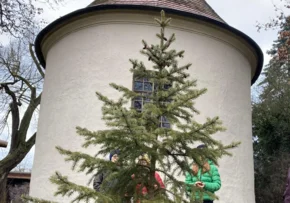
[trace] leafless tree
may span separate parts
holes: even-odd
[[[0,100],[1,110],[0,115],[3,115],[2,119],[0,123],[0,128],[4,129],[8,124],[10,128],[8,141],[10,145],[8,153],[0,162],[0,202],[6,202],[6,197],[7,177],[10,171],[20,163],[34,145],[37,132],[35,132],[29,137],[28,129],[30,127],[33,116],[37,111],[41,99],[42,85],[44,77],[44,70],[38,62],[34,54],[34,45],[29,43],[25,43],[25,40],[19,39],[16,41],[12,42],[6,47],[1,49],[0,56]]]
[[[31,26],[35,25],[35,17],[43,12],[41,5],[48,4],[51,6],[58,4],[65,0],[33,0],[35,1],[27,0],[0,0],[0,34],[5,33],[18,37],[21,36],[29,30],[30,30]]]

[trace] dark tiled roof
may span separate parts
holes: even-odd
[[[163,8],[168,8],[186,12],[195,14],[203,16],[225,23],[225,22],[222,18],[218,16],[216,12],[207,4],[205,0],[96,0],[87,7],[91,7],[101,5],[110,5],[114,4],[131,5],[140,5],[153,6]]]

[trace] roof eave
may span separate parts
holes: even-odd
[[[56,27],[72,18],[85,14],[98,11],[119,9],[140,10],[156,11],[160,11],[160,7],[149,6],[143,5],[127,5],[113,4],[111,5],[103,5],[88,7],[81,9],[77,10],[62,17],[56,20],[44,28],[37,36],[35,42],[35,49],[36,55],[41,65],[45,68],[46,64],[41,48],[41,44],[46,35],[52,31]],[[251,81],[253,85],[258,78],[262,70],[263,64],[264,59],[262,51],[255,41],[248,36],[242,32],[232,27],[227,24],[221,22],[204,16],[186,12],[173,9],[166,8],[162,8],[166,13],[178,15],[191,18],[197,19],[205,22],[210,23],[225,29],[235,34],[240,37],[246,41],[252,46],[256,53],[258,58],[257,66],[256,71]]]

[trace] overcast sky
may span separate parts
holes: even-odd
[[[278,5],[278,7],[283,8],[281,4],[281,0],[206,0],[216,12],[230,25],[245,33],[257,42],[263,51],[264,52],[265,62],[264,64],[267,64],[269,60],[269,56],[265,54],[267,50],[270,49],[273,42],[277,37],[277,31],[274,30],[257,32],[256,26],[257,22],[264,23],[269,21],[271,17],[275,17],[274,4]],[[66,0],[67,2],[62,4],[58,8],[53,10],[49,8],[45,8],[43,15],[47,22],[52,22],[58,18],[78,9],[85,7],[93,0]],[[34,148],[29,154],[25,161],[28,165],[25,167],[31,167],[34,152]],[[5,150],[0,150],[0,156],[4,151]],[[0,36],[2,42],[3,37]]]

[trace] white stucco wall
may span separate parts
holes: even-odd
[[[93,130],[103,129],[105,125],[101,119],[101,104],[95,96],[95,91],[99,91],[111,98],[118,98],[118,94],[108,85],[111,81],[128,87],[132,87],[132,76],[129,71],[130,65],[128,58],[140,59],[149,65],[148,60],[138,53],[142,47],[141,40],[145,39],[148,43],[154,43],[158,41],[154,34],[160,29],[152,23],[152,17],[151,13],[143,14],[129,13],[125,14],[121,12],[115,13],[105,12],[88,17],[67,25],[47,38],[43,45],[43,51],[46,56],[46,74],[41,106],[40,116],[30,190],[30,195],[61,202],[69,202],[67,198],[53,197],[56,188],[47,180],[57,170],[66,175],[72,180],[81,184],[86,184],[90,177],[71,171],[71,164],[64,162],[64,158],[55,149],[56,144],[71,150],[83,150],[81,147],[82,139],[76,135],[75,126],[81,126]],[[185,57],[179,64],[194,63],[189,71],[192,78],[198,79],[198,88],[208,87],[208,93],[197,99],[197,106],[201,113],[198,119],[202,121],[205,117],[219,115],[228,131],[215,136],[222,141],[226,144],[232,141],[242,141],[241,147],[232,150],[234,157],[224,157],[220,162],[220,170],[222,182],[222,188],[218,193],[221,203],[254,203],[254,182],[251,126],[250,84],[255,65],[255,57],[252,51],[244,42],[227,32],[201,22],[173,16],[174,20],[172,26],[166,33],[176,33],[177,40],[172,47],[185,50]],[[99,149],[91,148],[84,151],[94,154]],[[158,17],[158,12],[153,14]]]

